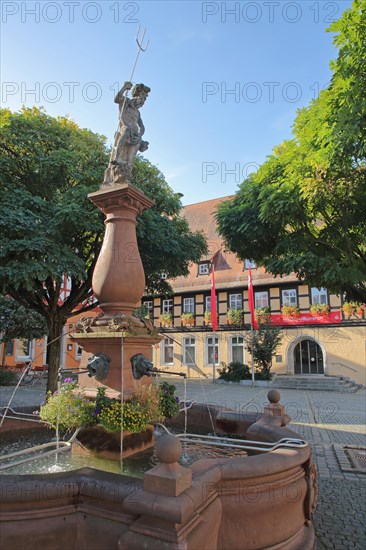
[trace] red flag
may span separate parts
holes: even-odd
[[[215,284],[214,275],[214,267],[212,264],[211,279],[211,322],[213,331],[217,331],[218,327],[217,317],[216,298]]]
[[[255,321],[254,293],[251,270],[249,267],[248,276],[248,296],[249,308],[251,316],[251,324],[254,329],[258,329],[258,324],[256,320]]]

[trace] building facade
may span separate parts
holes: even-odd
[[[225,248],[217,233],[214,215],[217,205],[229,196],[188,206],[183,210],[192,230],[203,230],[208,240],[209,254],[198,264],[192,265],[188,276],[170,281],[174,292],[173,296],[157,297],[145,297],[143,300],[155,325],[159,327],[164,338],[155,351],[155,364],[161,369],[184,372],[190,377],[216,378],[221,364],[236,361],[250,364],[250,357],[245,345],[245,336],[250,330],[250,314],[248,300],[248,269],[252,271],[255,307],[265,311],[270,308],[272,323],[281,326],[283,338],[273,362],[272,372],[281,375],[313,375],[344,376],[364,386],[366,371],[366,324],[363,307],[350,314],[344,312],[342,298],[328,293],[326,289],[311,288],[298,280],[294,274],[276,279],[262,268],[258,268],[248,259],[243,262]],[[210,323],[211,297],[211,273],[214,269],[219,330],[213,333]],[[234,325],[229,317],[235,317]],[[286,307],[289,314],[285,315]]]

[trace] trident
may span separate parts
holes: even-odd
[[[136,42],[138,47],[138,51],[135,60],[130,79],[130,83],[132,81],[137,63],[141,52],[145,52],[147,49],[150,41],[149,39],[145,47],[143,47],[143,43],[145,38],[146,31],[146,27],[144,30],[142,35],[142,39],[140,42],[139,38],[140,32],[140,27],[139,25],[136,37]]]

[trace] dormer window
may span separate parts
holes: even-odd
[[[245,259],[244,262],[244,268],[245,270],[250,269],[256,269],[256,263],[251,259]]]
[[[198,275],[208,275],[209,273],[209,264],[210,263],[206,262],[198,265]]]

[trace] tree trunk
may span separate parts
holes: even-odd
[[[47,392],[51,390],[52,394],[57,388],[58,371],[60,366],[60,356],[63,330],[66,320],[63,316],[58,316],[54,315],[49,321],[49,331],[48,336],[49,348],[48,373]]]
[[[1,368],[3,368],[5,367],[6,353],[7,341],[5,340],[3,340],[2,344],[0,344],[1,347],[2,345],[2,357]]]

